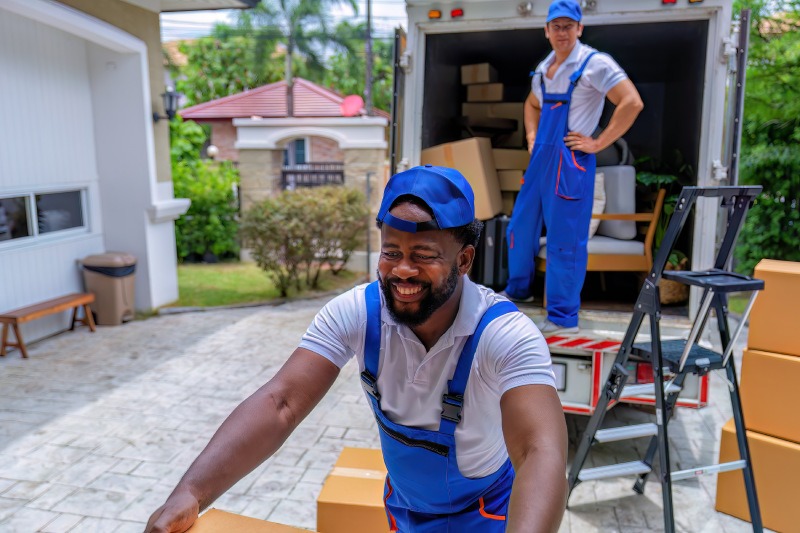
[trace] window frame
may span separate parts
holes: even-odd
[[[36,244],[91,233],[91,226],[89,216],[89,185],[84,185],[50,187],[11,191],[0,191],[0,199],[15,198],[24,198],[28,219],[29,235],[22,237],[0,241],[0,250],[28,244]],[[43,195],[75,192],[79,192],[82,225],[70,228],[41,233],[39,226],[39,217],[36,199],[36,195]]]

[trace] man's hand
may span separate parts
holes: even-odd
[[[583,135],[577,132],[569,132],[564,138],[565,145],[571,150],[575,151],[576,150],[591,154],[599,152],[602,148],[602,147],[598,141],[592,137]]]
[[[182,533],[188,530],[196,520],[199,514],[199,503],[189,490],[182,490],[178,489],[168,498],[167,502],[155,511],[151,516],[145,528],[144,533]]]

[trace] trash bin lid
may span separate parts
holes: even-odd
[[[121,252],[107,252],[102,254],[97,254],[88,256],[82,259],[81,262],[84,266],[93,267],[119,267],[132,266],[136,264],[136,258],[129,254]]]

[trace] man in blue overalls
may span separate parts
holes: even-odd
[[[507,232],[509,260],[509,279],[504,294],[514,301],[532,301],[531,291],[543,222],[547,229],[546,249],[547,273],[545,285],[547,319],[537,325],[544,334],[577,332],[581,290],[586,272],[588,235],[593,201],[596,153],[612,144],[628,130],[644,106],[633,84],[613,59],[581,43],[578,39],[583,32],[581,7],[575,0],[555,0],[549,7],[545,32],[553,50],[534,72],[531,92],[525,103],[524,116],[528,148],[532,155],[516,200]],[[606,96],[616,107],[607,126],[595,140],[591,135],[598,126]]]
[[[376,420],[388,474],[385,483],[386,530],[408,533],[484,533],[557,531],[565,509],[566,429],[546,342],[533,323],[508,300],[468,278],[482,224],[475,218],[473,190],[457,170],[426,165],[395,175],[388,181],[377,218],[382,237],[377,281],[350,290],[330,301],[317,315],[293,354],[276,376],[238,407],[227,419],[163,505],[151,515],[146,532],[184,532],[202,510],[275,451],[332,386],[341,368],[353,357],[358,363],[362,385]],[[349,531],[369,533],[354,522]]]

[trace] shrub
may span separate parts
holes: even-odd
[[[364,195],[358,191],[343,187],[319,187],[319,188],[285,191],[256,205],[243,214],[240,229],[244,245],[248,247],[257,264],[270,276],[284,298],[292,287],[299,291],[303,284],[312,289],[317,288],[321,270],[328,267],[336,274],[342,269],[355,248],[363,241],[367,226],[367,211]]]
[[[238,257],[239,246],[237,239],[238,221],[237,223],[238,203],[235,196],[235,187],[239,179],[238,172],[229,161],[217,162],[200,159],[200,149],[207,138],[202,128],[192,121],[183,122],[178,118],[171,122],[171,148],[174,197],[191,199],[191,205],[187,213],[176,221],[175,225],[178,259],[182,262],[188,258],[202,258],[210,253],[219,258]]]

